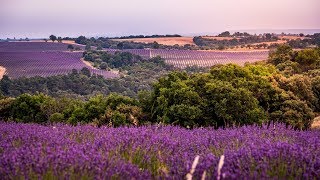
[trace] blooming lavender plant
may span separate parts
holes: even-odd
[[[147,126],[143,127],[99,128],[88,126],[78,126],[74,127],[65,125],[43,126],[34,124],[0,123],[0,177],[5,179],[26,178],[37,178],[44,179],[48,178],[71,179],[87,178],[92,179],[108,179],[112,178],[121,179],[184,179],[192,168],[195,157],[199,157],[197,165],[192,175],[194,179],[201,179],[204,173],[207,180],[219,178],[226,179],[316,179],[320,174],[320,131],[296,131],[288,129],[281,125],[277,125],[275,129],[270,129],[263,127],[250,126],[232,129],[222,129],[202,128],[190,130],[172,126]],[[217,172],[219,160],[224,155],[224,164],[220,170],[221,176]]]

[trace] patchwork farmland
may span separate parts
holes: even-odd
[[[108,71],[95,69],[87,65],[80,60],[82,56],[83,46],[75,45],[80,51],[71,52],[67,50],[68,44],[60,43],[30,42],[4,42],[0,44],[0,65],[7,69],[6,70],[5,74],[12,78],[27,77],[40,76],[44,77],[62,74],[68,74],[74,69],[80,70],[85,67],[90,69],[91,73],[104,76],[106,78],[111,78],[116,77],[119,75]],[[207,51],[185,50],[150,49],[128,49],[123,51],[129,52],[133,54],[139,55],[145,59],[148,59],[153,57],[160,56],[165,59],[165,62],[177,68],[184,68],[196,65],[202,67],[208,67],[219,64],[225,64],[232,63],[242,65],[247,62],[253,62],[267,59],[269,51],[237,51],[233,52],[229,51]],[[111,53],[120,50],[112,49],[104,49]]]

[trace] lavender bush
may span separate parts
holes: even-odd
[[[73,127],[64,125],[50,126],[44,126],[33,124],[0,123],[0,177],[5,179],[30,178],[42,179],[49,178],[77,179],[81,178],[98,179],[107,179],[111,178],[120,179],[184,179],[190,171],[195,158],[199,155],[193,175],[194,180],[205,176],[206,179],[300,179],[317,179],[320,175],[320,131],[296,131],[288,129],[281,125],[276,125],[275,129],[271,128],[250,126],[232,129],[220,129],[202,128],[190,130],[171,126],[159,126],[108,128],[97,128],[90,126],[81,126]],[[223,165],[219,171],[220,177],[217,176],[218,163]],[[224,155],[224,161],[219,163],[221,155]]]

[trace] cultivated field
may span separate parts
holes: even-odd
[[[195,65],[203,67],[208,67],[219,64],[225,64],[232,63],[240,65],[244,65],[244,63],[249,62],[254,62],[264,60],[268,58],[269,51],[266,50],[262,51],[208,51],[186,50],[177,50],[149,49],[129,49],[124,51],[139,55],[146,59],[152,57],[160,56],[165,59],[166,63],[170,64],[178,68],[186,68],[187,66],[191,66]]]
[[[6,68],[6,72],[9,77],[13,78],[26,77],[41,76],[43,77],[71,73],[72,69],[80,70],[85,67],[90,69],[91,73],[104,76],[106,78],[116,77],[119,75],[106,71],[94,69],[89,66],[85,64],[80,60],[82,56],[82,52],[71,52],[67,50],[67,44],[60,43],[28,42],[5,42],[0,44],[0,65]]]
[[[211,128],[202,128],[190,130],[182,128],[169,126],[158,126],[109,128],[105,127],[97,128],[90,126],[69,126],[65,125],[51,126],[43,126],[34,124],[0,123],[0,175],[2,179],[21,179],[34,177],[34,179],[81,179],[134,179],[184,179],[189,172],[195,180],[205,176],[206,179],[318,179],[320,172],[320,131],[294,131],[279,124],[272,128],[251,126],[229,129],[224,129],[215,130]]]
[[[120,41],[118,42],[125,41],[130,41],[144,43],[153,43],[155,41],[160,44],[167,45],[175,45],[177,44],[181,46],[188,44],[194,45],[193,38],[194,37],[162,37],[160,38],[141,38],[123,39],[112,39],[115,41]]]

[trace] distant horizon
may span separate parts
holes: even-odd
[[[106,34],[86,34],[66,35],[60,35],[57,33],[49,33],[44,36],[45,35],[39,36],[34,35],[29,36],[23,35],[13,35],[5,37],[0,35],[0,39],[4,40],[8,38],[12,39],[16,38],[17,40],[22,39],[28,38],[31,39],[40,39],[49,38],[50,35],[54,35],[62,37],[65,37],[76,38],[80,36],[91,37],[108,37],[112,38],[117,37],[135,35],[146,35],[144,36],[153,35],[171,35],[176,34],[187,37],[189,36],[193,37],[194,36],[206,36],[204,35],[212,36],[217,35],[222,32],[227,31],[231,33],[238,32],[246,32],[250,34],[255,34],[272,33],[279,34],[283,33],[288,34],[297,34],[302,33],[306,35],[308,34],[311,35],[315,33],[320,33],[320,28],[318,29],[254,29],[234,30],[227,30],[216,32],[212,32],[192,33],[165,33],[161,34],[157,33],[139,34],[140,33],[134,34],[128,34],[110,35],[110,36]]]
[[[258,33],[267,30],[274,32],[284,31],[289,32],[296,29],[305,30],[320,30],[320,12],[318,8],[320,4],[319,0],[218,0],[160,0],[119,0],[115,1],[95,0],[22,0],[1,0],[0,23],[0,38],[43,38],[53,34],[63,37],[67,36],[72,37],[76,37],[80,35],[84,35],[88,37],[105,36],[112,37],[117,36],[136,35],[167,34],[196,35],[201,35],[205,34],[212,35],[228,30],[233,31],[249,30]],[[303,31],[302,34],[311,31]]]

